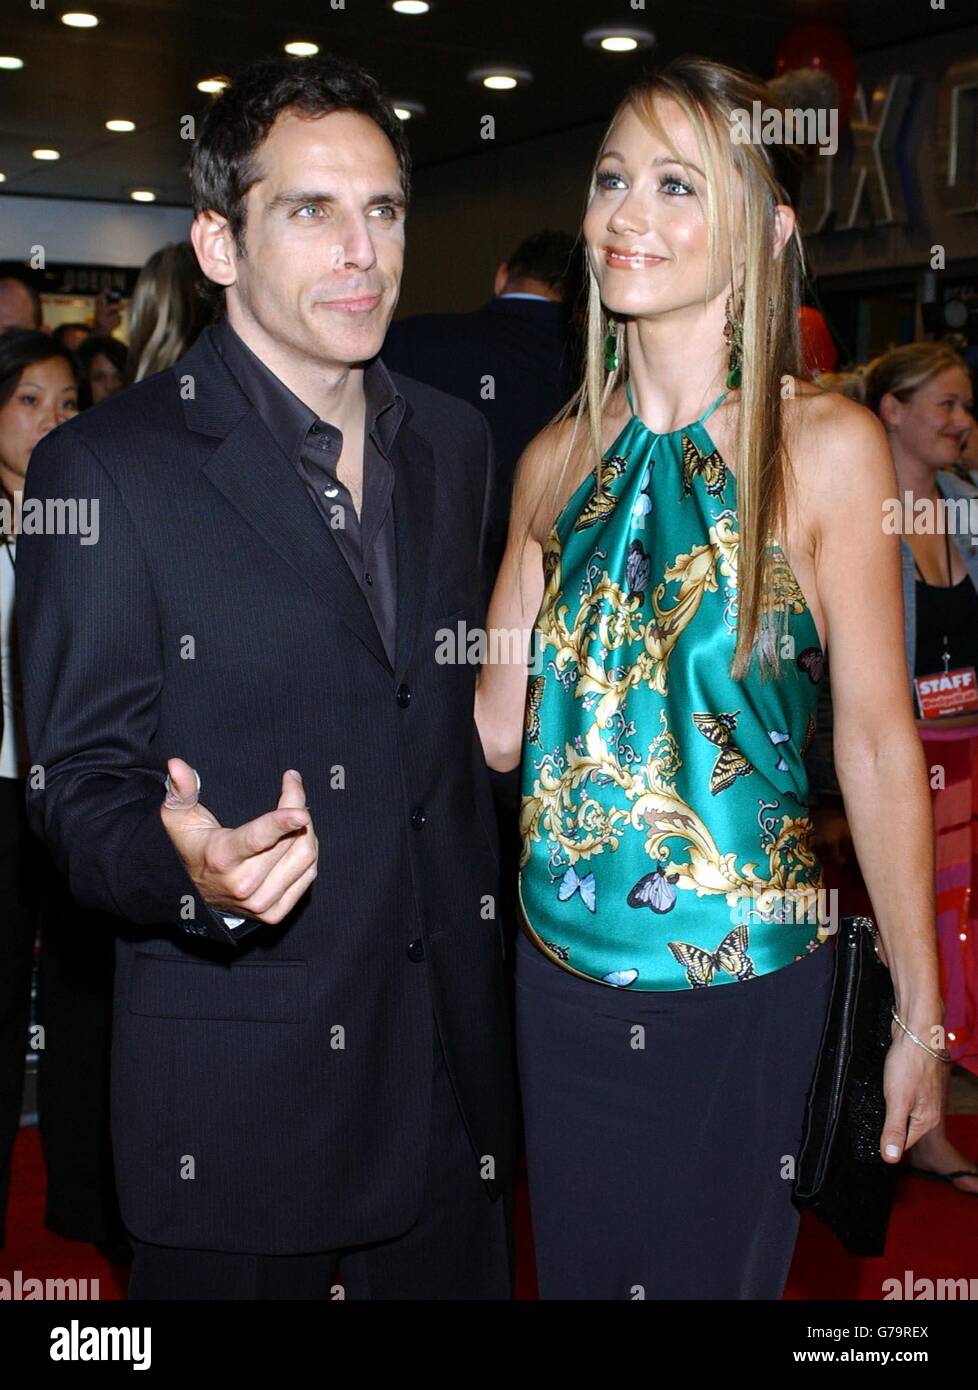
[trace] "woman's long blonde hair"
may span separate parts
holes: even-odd
[[[785,378],[800,375],[799,310],[804,257],[797,226],[779,256],[775,254],[775,205],[798,201],[792,185],[800,170],[792,149],[735,141],[736,111],[751,113],[756,99],[765,107],[778,107],[761,83],[744,73],[706,59],[683,56],[628,90],[615,112],[599,148],[598,157],[616,120],[629,106],[682,164],[654,109],[657,99],[672,99],[684,113],[696,135],[707,186],[708,286],[714,284],[723,239],[731,268],[731,304],[742,321],[742,370],[736,472],[739,524],[738,629],[731,674],[738,679],[746,673],[762,627],[775,639],[761,643],[762,673],[780,671],[776,621],[787,622],[787,609],[774,610],[772,585],[768,581],[768,543],[784,523],[786,487],[790,464],[785,442],[781,391],[791,392]],[[547,514],[553,517],[582,420],[587,430],[599,486],[601,479],[603,411],[612,393],[629,378],[625,333],[616,325],[618,368],[609,372],[604,367],[604,343],[614,324],[605,309],[584,247],[587,300],[585,363],[582,384],[551,424],[576,416],[567,452],[552,481]],[[732,284],[738,257],[734,237],[736,217],[728,214],[742,204],[743,285]],[[595,192],[596,159],[588,192],[588,203]]]
[[[193,343],[212,317],[212,313],[201,292],[203,277],[190,242],[165,244],[147,260],[136,282],[131,307],[128,378],[131,383],[172,366]]]

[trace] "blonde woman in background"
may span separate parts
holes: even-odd
[[[154,373],[169,368],[190,347],[213,316],[208,300],[200,293],[204,282],[192,245],[189,241],[165,245],[148,259],[137,280],[131,303],[128,380],[137,382]]]

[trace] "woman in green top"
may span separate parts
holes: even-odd
[[[798,1226],[790,1183],[831,980],[833,927],[810,837],[805,763],[829,633],[843,694],[836,712],[840,779],[893,975],[899,1016],[919,1040],[942,1020],[934,941],[928,787],[902,668],[898,546],[875,519],[895,487],[884,438],[870,413],[799,380],[797,326],[802,251],[795,220],[797,169],[785,147],[750,143],[750,114],[766,92],[746,76],[705,60],[681,59],[629,92],[615,114],[594,168],[583,228],[590,290],[586,376],[571,404],[526,450],[515,487],[509,541],[489,611],[490,653],[494,630],[523,631],[528,666],[490,661],[480,676],[475,713],[488,764],[502,772],[522,762],[520,899],[525,922],[517,957],[517,1025],[535,1244],[542,1297],[780,1297]],[[937,1121],[941,1076],[937,1057],[896,1025],[886,1070],[887,1118],[880,1149],[891,1163]]]

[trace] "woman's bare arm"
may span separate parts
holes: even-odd
[[[545,530],[544,512],[553,468],[559,463],[566,436],[567,423],[546,428],[529,444],[520,459],[515,476],[507,543],[490,602],[487,619],[487,662],[481,667],[476,690],[475,717],[487,765],[495,771],[506,772],[516,767],[521,759],[531,637],[544,592],[541,540]],[[529,524],[530,531],[524,548],[523,542]]]
[[[897,484],[883,428],[870,412],[838,396],[810,402],[804,465],[795,470],[813,527],[817,594],[825,619],[835,720],[834,761],[856,852],[874,908],[893,981],[898,1013],[917,1036],[934,1046],[934,1029],[943,1023],[935,929],[934,832],[926,764],[910,698],[905,657],[899,538],[883,531],[883,500],[897,495]],[[897,1029],[886,1064],[887,1119],[880,1150],[892,1161],[937,1123],[940,1111],[942,1066]]]

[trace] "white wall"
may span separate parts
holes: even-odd
[[[25,260],[32,246],[43,245],[46,262],[141,267],[152,253],[166,243],[186,239],[192,216],[191,208],[158,207],[151,205],[0,195],[0,260]]]

